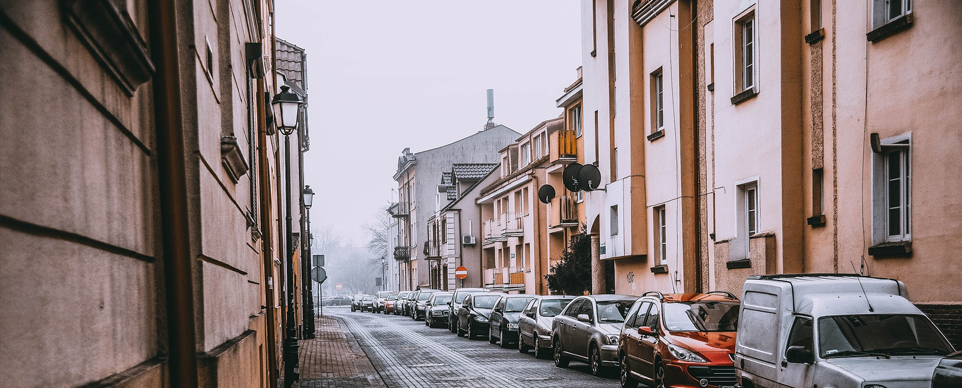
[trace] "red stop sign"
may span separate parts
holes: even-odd
[[[466,278],[468,273],[467,269],[463,266],[460,266],[455,269],[455,277],[458,279],[464,279]]]

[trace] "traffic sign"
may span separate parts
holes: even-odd
[[[463,266],[460,266],[455,269],[455,277],[458,279],[464,279],[466,278],[468,273],[467,269]]]
[[[327,277],[325,269],[321,267],[315,267],[312,271],[312,275],[311,277],[315,282],[320,283],[324,283],[325,280],[326,282]]]
[[[343,287],[342,283],[336,283],[336,286],[335,286],[337,290],[341,290]]]

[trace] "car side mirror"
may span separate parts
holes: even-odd
[[[591,323],[592,322],[590,317],[586,314],[578,314],[577,317],[578,321],[589,323]]]
[[[449,300],[446,304],[449,306],[453,305],[452,304],[451,300],[450,302]]]
[[[639,335],[643,335],[656,336],[657,334],[657,329],[647,326],[640,326],[637,331]]]
[[[802,346],[790,346],[787,351],[786,356],[786,360],[791,363],[799,363],[812,364],[814,361],[814,355],[812,351]]]
[[[525,312],[525,315],[530,318],[534,319],[535,317],[535,313],[532,311],[529,311]]]

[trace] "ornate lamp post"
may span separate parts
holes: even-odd
[[[286,285],[287,297],[286,328],[283,359],[285,367],[285,372],[284,376],[285,388],[290,388],[299,377],[298,366],[298,340],[296,336],[296,321],[294,311],[294,286],[293,247],[291,206],[290,142],[289,137],[296,130],[301,99],[297,94],[289,92],[289,86],[281,86],[281,92],[274,96],[272,103],[276,122],[279,130],[285,137],[285,186],[287,190],[285,201],[286,223],[285,233],[286,245]]]
[[[381,283],[382,288],[381,289],[382,291],[387,289],[386,284],[385,271],[386,259],[387,258],[383,257],[380,259],[382,272]]]
[[[315,338],[313,290],[313,272],[311,259],[312,257],[311,246],[310,215],[309,211],[311,207],[314,193],[308,184],[303,190],[303,202],[304,206],[307,210],[305,215],[307,222],[307,249],[302,261],[302,276],[304,288],[302,293],[303,313],[303,334],[304,338],[311,339]]]

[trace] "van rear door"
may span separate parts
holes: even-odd
[[[779,355],[778,345],[782,329],[779,315],[780,297],[780,287],[760,283],[746,282],[741,303],[738,332],[736,339],[736,352],[735,367],[745,373],[753,376],[752,381],[759,386],[764,386],[777,380]]]

